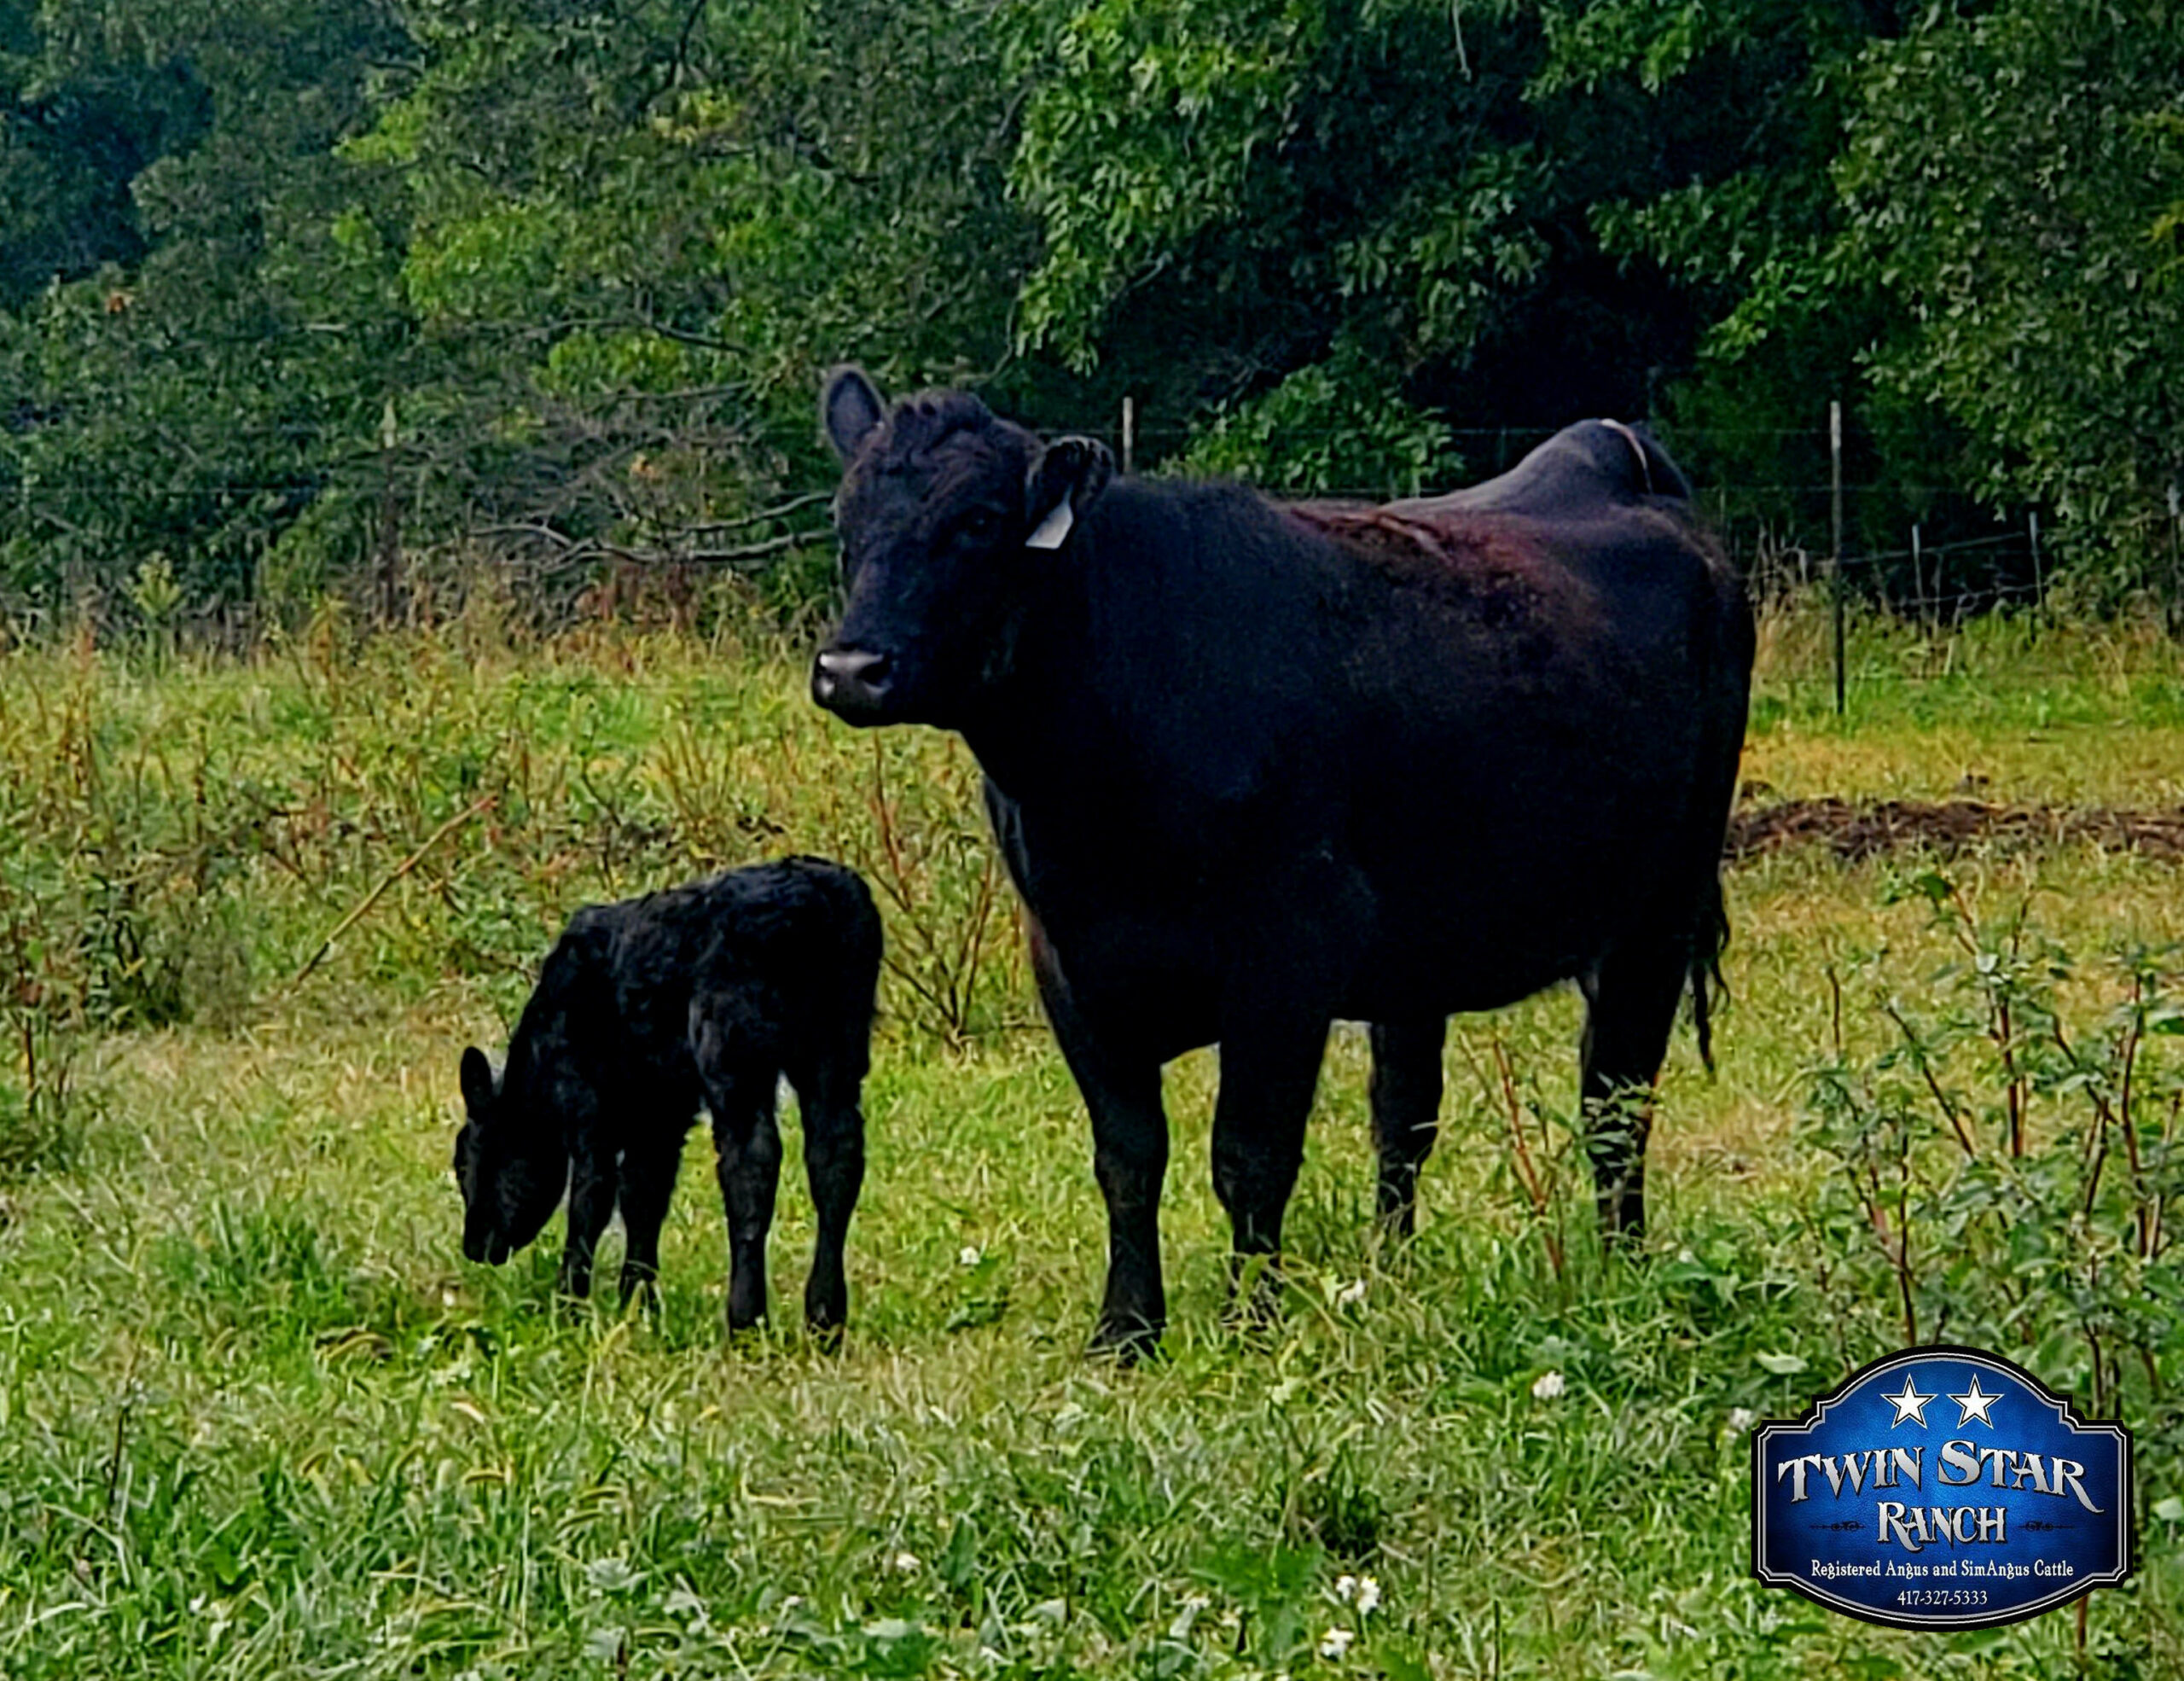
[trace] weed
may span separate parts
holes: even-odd
[[[2174,1044],[2184,1032],[2184,996],[2175,951],[2125,944],[2088,976],[2062,945],[2033,925],[2022,902],[2003,917],[1983,921],[1955,881],[1930,870],[1908,882],[1954,952],[1913,1003],[1893,968],[1869,960],[1853,982],[1891,1032],[1878,1054],[1852,1058],[1838,1048],[1814,1077],[1811,1137],[1840,1166],[1813,1210],[1826,1250],[1842,1258],[1833,1282],[1847,1299],[1871,1303],[1884,1277],[1906,1343],[1953,1338],[2008,1349],[2079,1390],[2100,1417],[2129,1399],[2140,1416],[2160,1405],[2164,1369],[2184,1358],[2184,1268],[2177,1263],[2174,1207],[2184,1188],[2184,1062]],[[2094,995],[2073,1010],[2065,994],[2073,981]]]

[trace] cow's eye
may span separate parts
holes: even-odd
[[[1000,515],[991,508],[979,507],[970,509],[962,518],[959,526],[960,532],[971,541],[983,543],[990,541],[997,535],[1000,524]]]

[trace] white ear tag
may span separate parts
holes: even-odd
[[[1051,550],[1060,549],[1073,526],[1074,515],[1072,498],[1066,495],[1025,540],[1026,548]]]

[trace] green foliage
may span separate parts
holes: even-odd
[[[1593,413],[1654,419],[1730,519],[1813,550],[1826,539],[1826,402],[1845,403],[1855,548],[1987,535],[1995,503],[2038,503],[2064,555],[2113,583],[2175,587],[2160,558],[2177,465],[2177,22],[2168,0],[2100,11],[2034,0],[1989,8],[1789,1],[1033,0],[996,12],[985,0],[479,0],[300,6],[296,0],[0,0],[0,598],[19,619],[142,625],[140,566],[163,555],[179,597],[151,629],[166,643],[206,619],[237,632],[302,625],[328,593],[382,617],[447,614],[475,588],[558,617],[624,600],[630,573],[664,574],[682,603],[694,567],[767,575],[766,597],[793,616],[823,599],[822,496],[833,470],[810,416],[819,369],[860,358],[892,389],[968,381],[1037,422],[1101,431],[1131,396],[1144,462],[1247,473],[1272,486],[1403,492],[1460,471],[1449,439],[1473,428],[1518,438]]]
[[[1304,70],[1322,43],[1327,9],[1315,0],[1101,0],[1090,7],[1027,10],[1031,37],[1021,51],[1036,85],[1008,176],[1014,193],[1041,222],[1045,248],[1023,288],[1020,337],[1026,347],[1054,346],[1072,366],[1089,367],[1107,313],[1130,283],[1166,262],[1204,230],[1234,220],[1243,208],[1253,154],[1276,150],[1290,131]]]
[[[1851,978],[1852,994],[1888,1024],[1887,1048],[1870,1058],[1838,1055],[1814,1076],[1811,1140],[1839,1163],[1812,1216],[1845,1254],[1845,1298],[1870,1313],[1892,1294],[1905,1343],[1947,1339],[2012,1351],[2090,1400],[2094,1416],[2146,1416],[2157,1401],[2160,1370],[2184,1358],[2184,1273],[2174,1224],[2184,1183],[2184,1064],[2173,1043],[2184,1031],[2184,996],[2175,951],[2126,947],[2091,981],[2108,1003],[2072,1009],[2065,992],[2080,980],[2070,955],[2024,915],[1983,923],[1949,877],[1929,870],[1907,883],[1958,956],[1911,994],[1879,958]]]
[[[1370,496],[1392,486],[1420,487],[1445,482],[1460,469],[1446,424],[1374,387],[1374,371],[1354,354],[1300,369],[1267,393],[1216,415],[1178,463],[1183,472],[1236,475],[1285,494],[1304,496],[1345,492]]]
[[[1991,492],[2053,505],[2067,524],[2140,568],[2168,547],[2171,496],[2184,470],[2184,294],[2158,283],[2163,253],[2152,233],[2184,177],[2174,118],[2184,92],[2184,7],[2157,0],[2108,9],[2017,1],[1980,16],[1937,11],[1902,39],[1873,49],[1861,71],[1858,104],[1835,175],[1851,221],[1845,263],[1898,300],[1899,331],[1875,346],[1874,369],[1885,389],[1949,414],[1966,433]]]

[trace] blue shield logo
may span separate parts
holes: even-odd
[[[1875,1623],[1903,1627],[1978,1628],[2032,1617],[2130,1574],[2132,1539],[2130,1435],[2117,1423],[2088,1423],[2031,1375],[1993,1354],[1966,1347],[1930,1347],[1898,1352],[1861,1369],[1797,1421],[1765,1421],[1753,1431],[1754,1573],[1765,1584],[1792,1589],[1830,1608]]]

